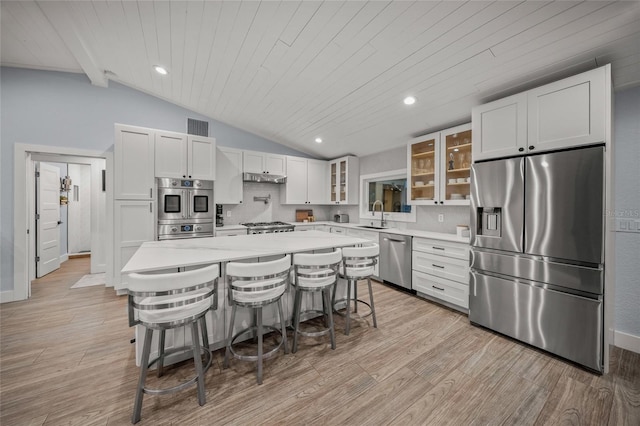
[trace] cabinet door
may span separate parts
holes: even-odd
[[[485,159],[504,157],[516,155],[525,151],[527,142],[527,93],[522,93],[505,98],[476,107],[472,109],[472,144],[473,162]]]
[[[280,175],[284,175],[287,173],[285,156],[281,155],[269,154],[264,154],[264,163],[265,171],[270,174]]]
[[[472,136],[471,123],[466,124],[442,131],[440,135],[440,160],[438,165],[439,169],[440,188],[439,195],[439,203],[450,205],[469,205],[471,181],[470,166],[472,160],[471,143]]]
[[[243,186],[242,167],[243,154],[241,150],[223,147],[218,147],[216,157],[216,178],[214,184],[214,199],[216,204],[240,204],[243,200]]]
[[[319,160],[307,160],[307,200],[311,204],[323,204],[327,202],[326,193],[327,195],[327,171],[328,169],[327,162]],[[287,171],[290,173],[287,165]]]
[[[418,271],[437,276],[450,280],[456,281],[467,285],[469,278],[468,274],[469,272],[468,261],[454,259],[441,256],[437,256],[417,251],[412,251],[412,269]]]
[[[142,243],[148,241],[153,241],[155,238],[155,224],[152,201],[116,201],[114,205],[114,266],[115,288],[118,289],[126,288],[126,275],[123,276],[119,273]]]
[[[408,203],[414,205],[430,205],[437,204],[440,196],[440,178],[438,172],[438,156],[440,141],[440,132],[437,132],[417,138],[409,142],[407,149],[407,169],[408,173],[407,180],[411,190]]]
[[[155,138],[155,177],[187,178],[187,135],[171,132],[164,132],[156,131]]]
[[[287,182],[284,189],[285,193],[285,199],[283,200],[285,204],[305,204],[308,202],[307,193],[307,159],[296,157],[286,156],[286,166],[288,173],[287,178]]]
[[[187,147],[188,169],[188,178],[206,180],[215,180],[216,176],[215,170],[216,168],[216,142],[214,138],[203,137],[199,136],[189,135]]]
[[[263,173],[266,171],[264,167],[264,154],[260,152],[250,151],[245,150],[243,153],[243,172],[252,173]]]
[[[528,152],[563,148],[573,146],[605,142],[606,104],[605,100],[606,92],[606,71],[604,67],[558,81],[529,91],[528,96]]]
[[[114,199],[122,199],[150,200],[154,198],[154,132],[148,129],[116,125],[115,130],[114,163]]]

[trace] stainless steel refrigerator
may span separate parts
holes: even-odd
[[[599,372],[603,372],[604,224],[604,145],[477,163],[472,167],[470,289],[469,318],[472,323],[483,326],[545,350]]]

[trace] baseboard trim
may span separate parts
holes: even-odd
[[[636,353],[640,353],[640,336],[630,334],[619,331],[615,331],[614,346],[631,351]]]
[[[60,263],[62,263],[68,260],[69,260],[70,256],[67,254],[63,254],[65,255],[60,256]]]
[[[5,303],[12,302],[15,300],[14,295],[14,290],[8,290],[4,291],[0,291],[0,303]]]

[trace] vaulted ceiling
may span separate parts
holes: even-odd
[[[107,87],[109,79],[169,101],[212,118],[319,157],[332,158],[348,153],[365,155],[405,144],[411,137],[470,120],[471,107],[532,86],[611,62],[615,89],[640,85],[640,2],[580,1],[545,2],[541,1],[324,1],[227,1],[1,1],[1,65],[87,74],[93,84]],[[153,70],[154,65],[164,65],[170,73],[163,77]],[[406,95],[414,95],[418,101],[410,107],[401,102]],[[321,145],[314,142],[317,136],[324,140]]]

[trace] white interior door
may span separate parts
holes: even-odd
[[[59,231],[60,219],[60,170],[56,167],[43,163],[39,163],[39,173],[36,180],[37,190],[36,215],[37,242],[36,243],[37,250],[36,273],[36,277],[39,278],[59,268],[60,266],[60,235]]]

